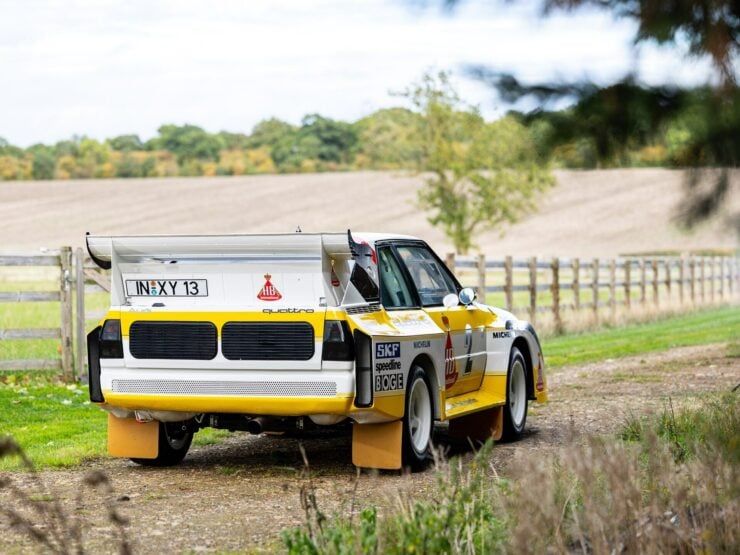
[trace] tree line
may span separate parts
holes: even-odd
[[[274,118],[260,121],[249,134],[223,131],[211,133],[195,125],[162,125],[155,137],[145,141],[135,134],[118,136],[102,141],[78,135],[51,145],[36,144],[24,149],[13,145],[0,138],[0,180],[20,180],[237,175],[275,173],[304,173],[329,171],[418,169],[424,158],[429,137],[425,137],[425,116],[417,103],[410,109],[399,107],[379,110],[354,122],[339,121],[316,114],[306,115],[299,126]],[[475,121],[484,126],[492,148],[501,148],[515,130],[517,139],[530,144],[538,160],[553,167],[576,168],[659,166],[681,167],[691,162],[693,137],[703,132],[701,112],[707,89],[696,89],[689,100],[656,130],[651,128],[650,141],[623,144],[617,156],[605,160],[599,138],[576,133],[568,140],[557,137],[559,120],[575,116],[580,118],[582,107],[577,104],[567,109],[534,117],[512,112],[494,122],[485,122],[476,112]],[[453,103],[452,107],[463,121],[470,109]],[[473,137],[459,136],[453,141],[459,145],[470,143]],[[461,133],[472,128],[461,125]]]

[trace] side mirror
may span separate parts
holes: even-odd
[[[443,299],[443,306],[446,308],[451,308],[459,305],[459,300],[457,294],[451,293],[446,295]]]
[[[474,302],[476,298],[476,294],[474,289],[467,287],[461,290],[459,294],[459,300],[463,305],[468,306]]]

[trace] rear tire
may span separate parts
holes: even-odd
[[[420,366],[414,366],[411,370],[406,390],[405,403],[405,412],[403,420],[402,455],[402,463],[404,467],[409,467],[413,470],[421,470],[429,460],[431,448],[431,440],[434,416],[430,384],[425,371]]]
[[[513,441],[521,438],[525,427],[528,409],[527,388],[527,367],[524,357],[517,347],[512,347],[506,385],[506,404],[504,408],[503,429],[502,440]]]
[[[157,467],[163,467],[172,466],[180,463],[185,457],[191,445],[194,433],[186,420],[181,422],[159,422],[159,435],[158,456],[153,459],[132,458],[131,460],[139,465]]]

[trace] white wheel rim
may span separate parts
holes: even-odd
[[[509,406],[512,419],[512,423],[518,430],[521,426],[525,415],[526,405],[526,392],[525,375],[523,363],[518,359],[513,362],[509,385]]]
[[[423,379],[417,379],[412,386],[408,407],[409,427],[412,445],[417,453],[424,453],[428,447],[430,435],[432,414],[429,393]]]

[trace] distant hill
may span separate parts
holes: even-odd
[[[0,250],[27,250],[64,245],[83,246],[86,230],[96,234],[216,234],[220,233],[293,232],[299,225],[303,231],[341,231],[346,229],[406,233],[426,239],[441,253],[452,250],[441,231],[432,228],[415,205],[416,191],[423,183],[422,177],[388,172],[337,173],[227,177],[16,182],[0,183]],[[709,248],[736,249],[738,240],[721,215],[690,234],[678,230],[671,220],[681,194],[682,173],[677,170],[651,169],[622,169],[589,171],[556,171],[558,185],[546,195],[540,211],[507,230],[503,238],[496,230],[481,235],[477,241],[482,251],[491,256],[516,255],[611,256],[623,253]],[[740,171],[733,173],[735,192],[740,181]],[[734,204],[737,209],[740,195],[734,194]]]

